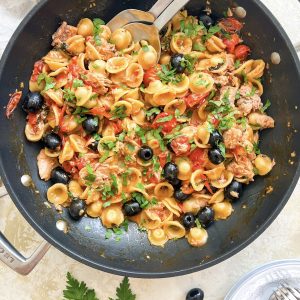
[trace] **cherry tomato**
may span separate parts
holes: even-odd
[[[244,45],[239,45],[235,48],[234,52],[236,59],[242,60],[242,61],[246,59],[250,52],[250,48],[248,46]]]
[[[28,120],[28,122],[34,130],[35,126],[36,127],[38,119],[38,114],[34,113],[29,113],[27,118]]]
[[[147,87],[152,81],[159,80],[159,78],[157,74],[161,69],[161,67],[158,63],[158,65],[152,67],[146,71],[145,72],[143,80],[145,86]]]
[[[154,120],[152,126],[152,128],[156,129],[160,127],[162,127],[162,131],[164,134],[169,133],[175,128],[177,123],[176,118],[168,113],[164,112],[158,114]],[[167,121],[164,121],[165,120]]]
[[[162,168],[163,167],[164,167],[167,162],[167,152],[163,152],[158,155],[159,162]]]
[[[155,184],[159,183],[160,179],[158,174],[153,171],[153,169],[149,169],[146,174],[146,177],[150,183],[154,183]]]
[[[235,33],[241,30],[243,26],[243,24],[236,19],[232,17],[228,17],[230,18],[226,18],[222,19],[218,24],[220,28],[229,33]]]
[[[119,118],[116,122],[112,122],[112,125],[114,129],[115,134],[118,134],[122,132],[123,130],[122,126],[122,122]]]
[[[95,115],[103,116],[107,118],[110,118],[111,116],[109,112],[106,108],[107,107],[102,106],[104,107],[96,107],[92,108],[89,112],[90,114]]]
[[[45,64],[42,60],[38,60],[40,61],[35,62],[34,67],[31,78],[30,80],[34,82],[36,82],[38,79],[39,73],[40,75],[43,71],[43,67],[44,69]]]
[[[226,46],[229,53],[233,54],[236,46],[240,43],[240,39],[238,35],[236,34],[232,34],[230,39],[225,38],[224,40],[223,38],[223,42]]]
[[[208,159],[207,154],[208,153],[204,150],[206,149],[196,148],[190,153],[189,158],[193,164],[193,170],[195,170],[200,169],[204,167]]]
[[[201,105],[205,102],[207,97],[210,94],[208,93],[204,94],[191,94],[187,95],[184,99],[186,104],[188,108],[194,107],[196,105]]]
[[[177,156],[179,156],[185,154],[189,152],[191,148],[191,146],[189,142],[189,138],[186,136],[181,136],[172,140],[171,145],[172,148],[176,155]]]
[[[22,92],[20,91],[18,92],[14,92],[16,93],[12,94],[7,105],[6,110],[6,117],[9,119],[11,115],[16,108],[19,103],[22,96]]]
[[[62,165],[63,169],[67,172],[71,174],[79,173],[78,172],[78,168],[77,170],[76,165],[74,161],[73,160],[71,161],[65,161]]]

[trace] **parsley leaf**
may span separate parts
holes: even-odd
[[[236,60],[234,64],[235,69],[239,68],[239,67],[241,64],[240,60]]]
[[[137,135],[141,138],[142,143],[146,143],[146,136],[145,138],[146,131],[142,128],[140,126],[136,125],[135,131]]]
[[[74,88],[83,87],[84,85],[83,81],[79,79],[75,79],[74,78],[73,85]]]
[[[121,106],[117,106],[113,111],[112,109],[112,115],[111,120],[117,119],[121,119],[122,120],[127,116],[125,112],[126,112],[126,108],[125,105],[119,105]]]
[[[202,227],[200,223],[199,219],[196,218],[195,222],[196,226],[196,227],[201,229]]]
[[[47,74],[43,73],[39,74],[37,81],[37,82],[39,86],[44,79],[45,83],[45,87],[44,90],[46,91],[55,87],[56,83],[52,77],[48,77]]]
[[[193,73],[194,69],[194,66],[197,60],[197,58],[195,57],[190,56],[192,55],[185,55],[184,58],[185,59],[181,61],[182,66],[186,68],[186,69],[189,74]]]
[[[95,176],[94,171],[89,163],[88,165],[87,163],[86,167],[86,171],[87,169],[88,175],[83,178],[87,181],[86,183],[87,185],[91,185],[95,180],[96,178],[96,174]]]
[[[180,23],[180,31],[184,33],[186,36],[191,37],[196,37],[200,31],[204,30],[205,28],[203,24],[204,23],[200,23],[200,25],[193,17],[192,21],[191,21],[187,23],[186,22],[185,20],[181,20]]]
[[[99,160],[100,163],[102,163],[109,157],[110,153],[107,149]]]
[[[202,36],[202,38],[203,42],[204,42],[211,38],[212,36],[221,31],[221,28],[217,25],[213,26],[211,26],[207,32],[207,34]]]
[[[101,41],[100,34],[102,33],[103,29],[101,26],[102,25],[106,24],[105,23],[102,19],[98,18],[94,18],[96,19],[93,19],[93,24],[94,26],[93,31],[95,44],[98,46],[101,45]]]
[[[263,114],[271,105],[271,103],[269,99],[267,99],[265,104],[260,110]]]
[[[161,68],[162,68],[157,74],[161,81],[165,84],[170,82],[174,84],[178,83],[182,81],[182,74],[177,74],[176,70],[172,68],[166,66],[168,65],[162,65]]]
[[[156,115],[160,113],[161,111],[159,108],[155,107],[151,108],[150,110],[146,111],[146,116],[149,117],[150,117],[154,114],[156,114]]]
[[[147,208],[149,204],[149,201],[146,199],[144,195],[138,192],[134,192],[130,195],[132,195],[132,199],[133,197],[139,204],[142,209]]]
[[[154,155],[152,159],[153,163],[153,169],[155,172],[159,171],[160,167],[160,164],[158,159],[157,156]]]
[[[118,288],[117,287],[116,293],[116,297],[118,298],[114,299],[110,298],[109,300],[136,300],[136,295],[134,294],[133,293],[130,287],[130,285],[128,277],[125,277]]]
[[[223,157],[225,157],[226,151],[225,144],[221,142],[220,142],[218,143],[217,144],[217,145],[220,150]]]
[[[261,152],[259,148],[259,143],[257,142],[258,143],[253,143],[253,149],[256,155],[257,153],[257,155],[261,154]]]
[[[194,43],[192,47],[192,50],[197,51],[204,52],[206,49],[207,48],[203,45],[199,43]]]
[[[94,289],[89,289],[84,282],[80,282],[76,279],[68,272],[67,275],[67,284],[66,288],[63,292],[63,295],[65,299],[74,300],[100,300],[96,296]]]
[[[63,98],[68,102],[74,103],[75,95],[75,94],[72,90],[68,88],[69,89],[64,89],[63,92]]]
[[[173,119],[173,117],[174,116],[171,115],[167,116],[160,118],[155,121],[157,123],[162,123],[167,122]]]

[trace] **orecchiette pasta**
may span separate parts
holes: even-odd
[[[44,147],[37,158],[40,178],[55,183],[47,190],[47,199],[59,209],[69,207],[71,216],[77,220],[86,215],[92,218],[99,218],[104,226],[110,229],[108,236],[120,232],[127,227],[127,220],[136,222],[140,228],[146,230],[151,244],[155,246],[164,246],[167,241],[185,237],[191,246],[200,247],[207,243],[208,233],[204,228],[215,221],[227,219],[233,212],[231,202],[240,199],[243,186],[253,181],[255,175],[264,176],[271,171],[275,163],[269,156],[258,153],[259,130],[274,127],[274,120],[265,113],[269,103],[262,104],[263,85],[261,80],[266,64],[262,59],[246,58],[250,52],[249,46],[243,45],[238,32],[234,34],[223,25],[229,20],[221,19],[214,28],[205,28],[197,17],[189,16],[186,10],[177,13],[169,23],[161,39],[161,57],[151,43],[144,40],[134,41],[131,33],[122,27],[112,32],[101,19],[81,19],[76,27],[63,23],[53,36],[53,48],[42,59],[36,62],[28,84],[30,92],[23,102],[23,108],[28,113],[25,129],[25,137],[32,142],[43,140]],[[184,221],[193,214],[199,220],[192,227]],[[83,208],[74,216],[74,208],[79,202]],[[10,102],[7,108],[7,117],[14,108]],[[207,224],[200,216],[207,211]],[[244,25],[235,20],[240,29]],[[238,51],[236,47],[244,50],[243,55]]]

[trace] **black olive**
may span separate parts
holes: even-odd
[[[225,198],[226,198],[233,201],[238,200],[241,196],[243,191],[243,187],[242,183],[241,183],[237,181],[232,181],[230,185],[226,187],[225,192]]]
[[[187,213],[183,215],[182,220],[183,226],[187,229],[191,229],[189,228],[195,227],[195,218],[193,214],[191,213]]]
[[[69,208],[69,213],[71,217],[75,220],[80,220],[78,219],[82,218],[86,211],[86,205],[85,201],[82,200],[78,198],[74,198],[71,203],[70,207]]]
[[[198,213],[196,217],[199,221],[202,227],[207,228],[214,222],[214,210],[210,207],[207,206],[207,207],[202,208],[199,213]]]
[[[173,186],[175,190],[180,188],[182,184],[182,181],[177,178],[173,179],[175,180],[170,180],[169,183]]]
[[[46,147],[52,150],[54,150],[58,147],[61,146],[62,141],[59,135],[53,132],[51,132],[44,136],[43,141]]]
[[[195,289],[190,290],[187,295],[186,298],[186,300],[203,300],[204,298],[204,293],[201,289],[197,288],[193,288]]]
[[[169,163],[166,163],[163,169],[163,173],[166,180],[170,182],[171,182],[177,179],[178,173],[178,168],[176,164],[171,162],[167,162]]]
[[[87,119],[82,122],[83,129],[84,129],[86,133],[90,134],[97,133],[97,132],[99,129],[99,121],[98,117],[91,115],[85,115],[85,116]]]
[[[123,210],[125,215],[128,216],[133,216],[139,214],[142,210],[139,203],[135,200],[133,199],[123,204]]]
[[[199,21],[203,23],[203,25],[207,28],[211,27],[214,23],[213,19],[209,16],[206,14],[201,14],[199,17]]]
[[[175,190],[174,194],[174,198],[179,201],[184,201],[188,199],[191,195],[192,194],[187,194],[183,193],[181,189],[176,189],[178,190]]]
[[[54,183],[58,183],[67,184],[70,180],[70,176],[64,169],[60,167],[57,167],[53,169],[51,173],[51,181]]]
[[[175,69],[177,73],[182,73],[184,72],[186,67],[184,61],[184,55],[182,54],[173,54],[171,58],[171,66]]]
[[[99,142],[95,140],[96,141],[94,141],[90,144],[88,146],[91,150],[96,151],[98,151],[98,144]]]
[[[145,161],[148,161],[152,159],[153,155],[153,151],[151,147],[145,145],[143,146],[139,149],[138,153],[138,157]]]
[[[221,149],[215,148],[213,148],[208,151],[208,157],[211,162],[216,165],[221,164],[225,159],[225,158],[222,154],[220,150]]]
[[[22,106],[23,110],[28,113],[35,113],[41,109],[44,103],[44,100],[40,93],[36,92],[29,92],[24,99]]]
[[[219,143],[224,141],[223,138],[223,137],[219,132],[218,130],[215,130],[210,134],[209,143],[212,147],[217,147]]]

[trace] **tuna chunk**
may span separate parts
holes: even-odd
[[[224,140],[225,147],[229,149],[233,149],[243,144],[243,133],[241,129],[233,127],[233,128],[230,129],[224,132],[223,136]]]
[[[42,149],[37,157],[37,162],[39,175],[41,179],[46,180],[46,181],[50,179],[51,173],[51,172],[58,164],[57,158],[54,157],[54,158],[47,156],[44,149]]]
[[[71,26],[66,23],[67,22],[63,22],[62,24],[54,34],[53,33],[52,40],[53,38],[52,46],[59,48],[61,48],[62,44],[68,40],[70,38],[76,35],[77,33],[77,27]]]
[[[228,97],[230,105],[234,108],[235,108],[235,99],[237,91],[237,88],[229,86],[225,86],[221,88],[220,93],[220,100],[222,100],[228,93]]]
[[[261,113],[255,113],[257,112],[253,113],[252,113],[248,116],[249,124],[256,126],[258,126],[262,129],[270,128],[274,128],[274,119],[271,117]]]
[[[249,158],[245,156],[238,156],[236,160],[236,161],[231,162],[227,167],[227,170],[233,173],[235,177],[240,178],[246,178],[252,181],[255,174],[254,174],[253,170],[253,166]]]
[[[259,110],[262,106],[261,98],[260,97],[257,93],[258,92],[253,92],[251,87],[247,85],[243,85],[239,90],[241,99],[240,97],[237,102],[237,107],[241,114],[245,116],[252,112],[253,111]]]

